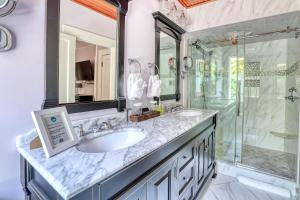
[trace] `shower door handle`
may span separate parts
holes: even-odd
[[[241,82],[242,81],[238,80],[237,85],[237,116],[240,116],[241,108]]]

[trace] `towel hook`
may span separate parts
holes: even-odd
[[[148,63],[148,67],[150,68],[155,67],[155,69],[157,70],[157,74],[159,78],[160,77],[159,72],[159,67],[154,63]],[[154,72],[154,74],[155,74],[155,73]]]
[[[137,64],[139,68],[139,72],[140,74],[142,70],[141,63],[136,59],[130,59],[129,57],[128,61],[129,65],[130,66],[133,64]],[[131,67],[130,67],[129,68],[129,72],[131,75],[132,72]]]

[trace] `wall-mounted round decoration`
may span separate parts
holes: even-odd
[[[12,35],[9,30],[2,26],[0,26],[0,52],[2,52],[7,51],[11,49],[13,45],[12,42]]]
[[[11,14],[16,7],[17,3],[17,0],[0,0],[0,17],[3,17],[8,15]]]
[[[176,70],[177,66],[176,65],[176,58],[172,57],[170,57],[168,61],[169,68],[172,70]]]
[[[193,61],[192,57],[188,56],[187,56],[183,58],[183,66],[186,71],[190,70],[193,66]]]

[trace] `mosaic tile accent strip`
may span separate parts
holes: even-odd
[[[245,77],[250,77],[267,76],[288,76],[294,73],[298,70],[299,70],[300,66],[300,61],[297,62],[287,69],[285,70],[265,71],[261,71],[256,69],[255,63],[259,63],[257,62],[250,62],[246,64],[245,71]],[[253,70],[249,70],[249,68],[251,69]]]
[[[260,87],[260,80],[245,80],[245,87]]]
[[[287,75],[289,75],[297,71],[298,69],[299,71],[300,65],[300,61],[296,62],[296,63],[286,70]]]
[[[259,73],[260,71],[260,62],[247,62],[246,65],[245,72],[246,74],[251,73]]]

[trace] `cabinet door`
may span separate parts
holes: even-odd
[[[146,190],[147,191],[146,187],[147,187],[146,183],[142,185],[137,187],[138,188],[134,188],[128,191],[124,194],[121,196],[116,198],[115,200],[147,200],[147,194]]]
[[[206,139],[206,147],[207,159],[206,157],[207,163],[207,173],[209,173],[213,166],[214,161],[215,157],[215,133],[213,129],[208,135]]]
[[[150,200],[174,200],[178,198],[176,194],[176,182],[174,172],[175,174],[175,161],[174,161],[158,169],[152,176],[147,183],[147,199]]]
[[[206,153],[205,149],[206,144],[206,140],[205,137],[201,136],[197,138],[196,145],[196,166],[196,188],[195,192],[197,192],[200,188],[205,178],[206,172],[205,158]]]

